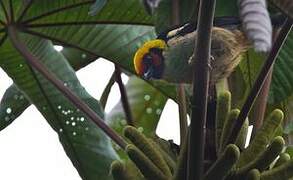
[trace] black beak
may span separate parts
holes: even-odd
[[[145,78],[143,79],[150,80],[152,78],[155,70],[154,66],[150,66],[146,72],[145,72],[143,76]]]

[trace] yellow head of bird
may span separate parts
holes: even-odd
[[[156,68],[162,67],[163,64],[162,59],[162,52],[167,46],[164,40],[157,39],[146,42],[142,47],[140,47],[136,52],[133,61],[134,61],[134,65],[136,73],[141,76],[151,76],[159,72],[154,72],[156,71],[160,71],[160,69],[153,69]]]

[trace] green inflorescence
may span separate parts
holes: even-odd
[[[167,177],[171,177],[172,176],[171,171],[168,166],[167,162],[164,160],[163,156],[158,149],[154,147],[152,143],[140,132],[135,128],[131,126],[127,126],[124,130],[124,135],[141,151],[155,164],[155,166],[161,170],[163,174],[167,176]]]
[[[127,171],[125,164],[117,160],[115,161],[111,164],[111,173],[114,179],[117,180],[135,180],[135,177],[132,177],[132,176],[129,171]]]
[[[289,154],[287,153],[282,153],[280,154],[278,159],[274,165],[274,167],[277,167],[289,161],[290,161],[291,158]]]
[[[222,132],[226,119],[228,118],[231,107],[231,93],[227,91],[224,92],[220,94],[219,94],[217,102],[216,117],[217,118],[216,125],[216,148],[217,150],[221,149],[220,146]],[[218,150],[218,156],[220,152]]]
[[[217,159],[205,169],[205,174],[203,180],[211,180],[215,179],[220,180],[283,180],[293,178],[293,160],[288,153],[284,152],[285,144],[284,140],[277,132],[282,123],[284,115],[282,111],[277,109],[272,112],[264,122],[263,126],[259,129],[247,148],[245,144],[248,131],[249,120],[247,119],[238,134],[236,140],[233,144],[225,145],[225,141],[228,137],[238,116],[240,111],[237,109],[231,109],[231,96],[230,92],[221,92],[218,97],[218,104],[216,112],[216,123],[215,144],[217,155]],[[130,142],[126,149],[127,154],[140,172],[141,177],[133,179],[164,180],[186,180],[187,150],[187,143],[182,143],[179,156],[174,158],[174,154],[170,155],[169,150],[166,151],[166,146],[162,147],[157,141],[147,137],[133,127],[127,126],[124,130],[124,135]],[[114,161],[111,167],[112,174],[115,180],[124,180],[126,176],[131,180],[127,167],[121,161]]]

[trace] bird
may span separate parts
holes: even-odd
[[[144,79],[149,80],[164,80],[170,83],[183,83],[192,84],[194,64],[196,61],[193,54],[195,43],[197,39],[197,33],[195,25],[191,23],[187,23],[182,26],[176,28],[162,33],[155,39],[145,42],[136,52],[133,59],[134,68],[136,73]],[[209,67],[210,67],[210,84],[215,84],[221,79],[228,77],[235,68],[240,62],[244,53],[249,49],[250,43],[243,32],[237,28],[230,26],[225,26],[229,20],[225,21],[221,20],[223,22],[212,28],[211,41],[211,59]]]

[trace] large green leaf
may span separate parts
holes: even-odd
[[[144,134],[150,135],[154,135],[156,130],[157,125],[160,118],[161,112],[162,112],[167,100],[167,97],[150,85],[142,80],[136,77],[132,76],[127,83],[126,88],[129,104],[131,108],[132,116],[133,114],[134,125],[140,129],[143,130]],[[111,110],[111,112],[106,116],[107,122],[108,120],[109,125],[121,133],[123,128],[127,123],[121,101]]]
[[[265,60],[265,56],[261,54],[254,52],[252,49],[243,55],[243,58],[239,66],[240,68],[245,81],[249,89],[250,88],[252,87]]]
[[[31,104],[24,94],[19,90],[15,84],[13,84],[6,90],[0,103],[0,130],[1,130],[5,128],[10,124],[26,110]],[[62,53],[68,61],[73,68],[73,69],[78,70],[83,67],[87,65],[97,59],[95,56],[82,52],[82,51],[71,48],[63,48]],[[7,109],[13,109],[13,116],[7,117]]]
[[[272,83],[270,93],[270,103],[278,103],[286,99],[292,95],[293,91],[293,71],[292,73],[293,65],[293,51],[292,53],[293,45],[293,32],[292,29],[286,40],[277,58],[276,62],[274,66],[272,81]]]
[[[74,8],[70,8],[56,13],[51,14],[49,13],[44,17],[31,22],[24,30],[33,33],[37,33],[57,42],[73,46],[74,47],[79,48],[96,55],[107,59],[118,64],[128,71],[133,72],[133,66],[132,59],[136,50],[146,41],[155,38],[155,34],[154,29],[151,25],[151,17],[146,14],[139,1],[133,0],[127,1],[127,3],[121,0],[113,0],[108,2],[102,10],[95,16],[88,16],[88,11],[90,7],[91,3],[85,3]],[[43,0],[45,1],[37,1],[32,4],[29,11],[24,19],[27,20],[41,14],[66,7],[70,5],[77,5],[82,2],[88,2],[86,1],[60,1],[62,2],[67,2],[63,4],[55,1]]]
[[[108,2],[102,10],[95,16],[88,16],[88,10],[91,4],[81,0],[69,3],[68,1],[61,1],[67,3],[57,5],[48,0],[45,1],[33,3],[30,9],[34,12],[32,15],[29,11],[24,19],[28,20],[24,23],[29,23],[23,30],[29,33],[36,35],[55,41],[55,42],[67,45],[83,50],[88,53],[99,57],[103,57],[122,67],[126,70],[133,73],[134,72],[133,57],[137,49],[145,42],[156,37],[154,29],[152,25],[152,18],[148,15],[146,13],[141,3],[136,0],[130,0],[126,3],[121,0],[113,0]],[[169,92],[169,91],[164,84],[156,83],[157,88],[164,92]],[[46,13],[43,17],[41,12],[35,13],[43,9]],[[57,10],[63,8],[67,9],[61,12]],[[74,8],[66,8],[66,7],[75,6]],[[43,18],[33,18],[37,16],[42,17]],[[33,21],[29,21],[29,19],[33,19]]]
[[[95,4],[93,5],[92,6],[90,11],[89,14],[94,15],[102,9],[107,2],[107,0],[96,0]]]
[[[127,60],[126,58],[121,62],[122,66],[127,62],[126,69],[132,71],[133,67],[131,59],[138,46],[141,45],[143,37],[137,38],[138,34],[137,33],[131,34],[132,32],[125,34],[125,31],[130,29],[134,31],[144,31],[145,28],[148,36],[154,37],[151,26],[141,26],[137,27],[128,24],[140,23],[141,19],[145,19],[142,22],[147,23],[151,22],[150,17],[146,15],[137,1],[129,1],[129,4],[118,0],[110,2],[113,4],[107,5],[107,10],[103,10],[98,16],[100,20],[97,22],[97,16],[93,17],[87,16],[89,6],[90,8],[91,2],[89,1],[62,1],[46,4],[46,1],[42,1],[42,3],[34,2],[31,5],[23,20],[25,21],[37,17],[41,18],[34,22],[39,24],[50,23],[57,24],[55,23],[78,22],[87,21],[87,23],[83,24],[84,30],[86,35],[91,34],[91,37],[86,38],[83,47],[88,52],[87,45],[93,42],[99,42],[103,39],[103,45],[106,41],[105,40],[112,36],[116,31],[116,34],[122,33],[123,42],[129,41],[134,47],[127,49],[123,48],[124,44],[120,44],[121,42],[117,40],[112,43],[107,43],[106,49],[119,51],[126,50]],[[68,47],[62,51],[74,68],[84,66],[88,64],[98,56],[93,54],[101,55],[97,53],[83,53],[80,56],[79,52],[73,52]],[[176,97],[174,95],[175,90],[174,86],[163,83],[156,83],[156,86],[161,88],[160,89],[165,93],[172,97]],[[61,29],[64,28],[63,34],[74,33],[73,26],[79,33],[79,25],[72,25],[65,26],[59,25],[62,27],[56,26]],[[133,16],[135,13],[129,13],[130,7],[141,13],[141,17]],[[104,52],[104,47],[93,45],[93,51]],[[118,13],[113,13],[119,7],[119,12],[124,11],[126,16],[114,16]],[[108,53],[107,58],[113,58],[114,53]],[[126,25],[115,25],[118,21],[119,18],[119,22]],[[46,29],[43,27],[52,26],[48,24],[41,28]],[[94,24],[100,24],[96,29]],[[106,20],[110,21],[103,26]],[[77,37],[83,37],[82,32],[81,34]],[[74,5],[76,8],[71,9]],[[116,59],[118,61],[119,54]],[[87,58],[83,59],[85,55]],[[64,11],[60,11],[64,8]],[[68,45],[68,42],[64,43]],[[83,57],[81,58],[77,58],[75,57]],[[150,30],[150,35],[148,34]],[[61,43],[57,41],[56,43]]]
[[[240,15],[238,13],[238,1],[236,0],[218,0],[216,4],[215,16],[221,17],[222,16],[236,16]]]
[[[28,27],[29,19],[38,16],[43,16],[34,23],[41,23],[40,27],[41,31],[48,35],[53,35],[52,40],[56,43],[63,43],[84,50],[91,55],[107,57],[109,59],[113,59],[127,69],[131,71],[133,66],[131,61],[134,51],[145,41],[154,37],[153,27],[145,25],[150,22],[149,17],[144,16],[144,11],[139,8],[136,0],[129,3],[122,1],[112,1],[97,16],[93,17],[88,16],[88,11],[92,1],[78,1],[68,0],[52,1],[43,1],[31,1],[27,7],[19,2],[26,2],[24,1],[4,1],[5,6],[9,8],[9,2],[12,2],[14,17],[18,19],[23,9],[27,10],[18,27],[23,31],[30,32]],[[1,58],[0,65],[14,81],[17,86],[39,110],[58,134],[66,152],[78,170],[83,179],[109,179],[108,172],[111,161],[117,158],[109,140],[92,122],[88,120],[58,91],[39,74],[31,68],[25,64],[25,62],[7,39],[0,49]],[[36,57],[38,57],[47,67],[82,99],[87,103],[103,117],[99,104],[87,94],[83,87],[79,83],[72,69],[64,57],[53,49],[53,44],[48,41],[45,41],[34,35],[21,34],[21,38]],[[13,114],[13,109],[9,112],[9,119]],[[139,26],[132,26],[135,24],[143,24]],[[5,21],[2,15],[1,21]],[[69,22],[69,26],[63,25]],[[61,41],[57,40],[60,35]],[[135,9],[139,11],[129,11]],[[45,25],[43,23],[53,23]],[[137,38],[142,35],[146,36]],[[78,23],[82,23],[79,27]]]
[[[89,120],[77,109],[51,84],[38,73],[27,65],[24,60],[14,48],[8,38],[0,49],[0,65],[13,80],[17,86],[29,99],[38,109],[43,115],[52,127],[58,134],[61,142],[67,154],[77,169],[82,178],[88,180],[101,178],[104,179],[111,179],[108,175],[108,169],[112,160],[116,159],[117,155],[112,148],[109,138],[92,122]],[[53,45],[50,41],[43,40],[29,35],[21,34],[20,38],[34,55],[39,59],[68,87],[103,118],[103,113],[98,102],[91,97],[80,84],[76,76],[74,71],[62,54],[54,50]],[[14,111],[11,107],[11,113],[7,116],[10,118]]]
[[[293,45],[293,32],[291,31],[287,38],[278,55],[276,61],[274,65],[272,80],[269,95],[269,102],[271,105],[278,104],[292,96],[293,92],[293,75],[292,71],[293,67],[293,55],[292,51]],[[257,77],[262,65],[266,59],[266,57],[259,54],[253,53],[255,52],[250,51],[244,59],[240,65],[242,72],[248,87],[252,87],[254,82]]]
[[[23,19],[25,22],[29,21],[33,24],[55,23],[62,22],[82,22],[87,21],[92,23],[90,24],[145,24],[150,25],[152,22],[151,16],[147,15],[142,5],[138,0],[130,0],[126,1],[120,0],[112,0],[107,3],[95,16],[89,16],[89,10],[93,4],[93,0],[59,0],[57,1],[43,0],[41,1],[34,1],[30,7],[30,10],[28,11]]]
[[[77,71],[82,68],[88,65],[98,59],[98,57],[91,54],[86,53],[77,49],[65,47],[61,52],[65,57],[68,61],[72,68],[76,71]]]
[[[20,92],[16,86],[17,85],[13,85],[8,88],[3,96],[3,97],[0,104],[0,130],[4,129],[5,128],[14,121],[17,117],[23,113],[26,108],[30,106],[30,103],[22,92]]]

